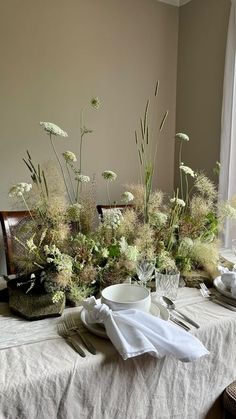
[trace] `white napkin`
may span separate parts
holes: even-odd
[[[183,362],[189,362],[209,353],[200,341],[192,335],[176,326],[161,319],[141,311],[133,309],[118,311],[114,312],[105,304],[98,303],[94,297],[90,297],[82,303],[84,307],[88,312],[87,322],[92,323],[104,323],[107,334],[113,344],[120,354],[125,360],[145,353],[149,353],[155,357],[161,358],[167,355],[172,355]]]

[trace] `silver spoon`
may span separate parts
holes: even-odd
[[[172,310],[179,314],[182,318],[195,327],[197,328],[201,327],[199,325],[187,316],[175,308],[175,305],[173,301],[168,298],[164,296],[162,296],[162,298],[168,309]]]

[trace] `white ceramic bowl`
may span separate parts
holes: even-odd
[[[231,289],[232,282],[233,283],[236,279],[236,273],[234,272],[226,272],[228,273],[223,273],[221,276],[221,280],[226,287],[227,289]]]
[[[114,311],[130,309],[137,309],[146,312],[150,311],[151,304],[151,300],[150,291],[146,288],[142,286],[133,284],[117,284],[109,286],[101,291],[101,302],[107,305]]]

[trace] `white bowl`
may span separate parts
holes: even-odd
[[[151,300],[150,291],[146,288],[142,286],[133,284],[117,284],[109,286],[101,291],[101,302],[107,305],[114,311],[132,309],[137,309],[146,312],[150,311],[151,304]]]
[[[223,273],[221,276],[221,280],[226,287],[227,289],[231,289],[231,285],[236,279],[236,273],[234,272],[226,272],[228,273]]]

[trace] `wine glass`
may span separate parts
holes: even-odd
[[[153,263],[146,261],[139,261],[136,268],[137,275],[141,285],[145,287],[146,287],[147,282],[151,280],[152,279],[152,275],[154,271],[155,267]]]

